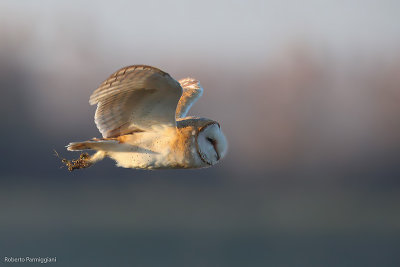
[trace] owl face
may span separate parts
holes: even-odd
[[[225,137],[220,128],[220,124],[213,122],[204,126],[199,130],[196,141],[197,149],[199,155],[202,161],[211,166],[215,164],[226,155],[227,149],[227,142]]]

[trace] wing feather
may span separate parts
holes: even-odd
[[[136,131],[144,131],[151,130],[156,125],[176,126],[175,116],[177,104],[182,94],[182,89],[179,83],[168,74],[154,67],[142,65],[124,67],[114,73],[95,90],[91,96],[89,102],[92,105],[97,104],[95,116],[95,122],[97,127],[102,134],[104,138],[114,137]]]
[[[203,89],[200,84],[199,81],[193,78],[187,78],[179,80],[179,82],[183,88],[183,92],[178,104],[176,112],[176,117],[178,118],[182,118],[186,117],[187,114],[192,105],[201,97],[203,93]]]

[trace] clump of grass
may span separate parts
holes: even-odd
[[[92,164],[89,159],[90,157],[88,153],[82,153],[78,159],[69,160],[64,158],[60,157],[57,151],[55,150],[54,149],[55,155],[55,156],[59,158],[67,167],[70,172],[76,169],[89,168]],[[61,168],[63,167],[62,165]]]

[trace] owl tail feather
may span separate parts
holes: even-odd
[[[97,151],[107,150],[112,146],[119,143],[118,141],[114,140],[109,140],[93,139],[95,140],[80,142],[72,142],[70,143],[66,146],[68,151],[72,151],[91,150],[99,150]]]

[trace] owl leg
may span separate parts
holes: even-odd
[[[93,164],[101,160],[106,156],[106,152],[102,151],[97,151],[96,153],[91,156],[90,157],[89,161],[90,159],[91,164]]]
[[[103,151],[99,151],[94,154],[91,156],[87,153],[82,153],[78,159],[68,160],[64,158],[61,158],[56,151],[55,151],[57,158],[58,156],[67,167],[69,171],[72,171],[76,169],[88,168],[96,162],[104,158],[105,156],[105,152]]]

